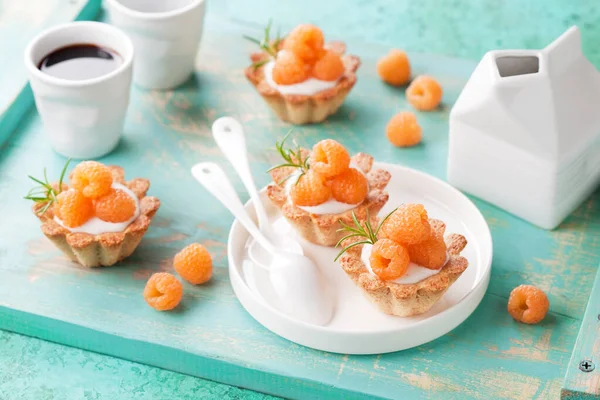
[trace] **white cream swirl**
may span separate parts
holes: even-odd
[[[122,232],[140,215],[140,204],[136,195],[130,189],[123,185],[118,183],[113,183],[111,188],[123,191],[135,201],[136,207],[134,215],[128,220],[123,222],[115,223],[104,221],[94,216],[82,225],[74,228],[68,227],[57,217],[54,217],[54,221],[66,229],[72,232],[81,232],[95,235],[103,233],[113,233]]]

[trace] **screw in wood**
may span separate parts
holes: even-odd
[[[595,368],[595,364],[590,360],[582,360],[579,364],[579,369],[584,372],[592,372]]]

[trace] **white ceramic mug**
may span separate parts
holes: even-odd
[[[195,60],[202,34],[205,6],[205,0],[106,0],[110,16],[111,23],[125,31],[133,41],[136,54],[134,66],[134,82],[139,86],[149,89],[167,89],[176,87],[186,81],[193,72]]]
[[[25,50],[25,61],[38,112],[54,149],[64,156],[79,159],[87,159],[100,157],[112,151],[117,145],[122,134],[126,111],[128,107],[132,73],[133,44],[125,34],[116,28],[107,24],[85,21],[60,25],[43,32],[32,40]],[[106,74],[95,78],[83,80],[72,80],[57,78],[41,71],[38,66],[45,57],[57,49],[76,44],[91,44],[112,49],[122,57],[123,62],[114,70]]]

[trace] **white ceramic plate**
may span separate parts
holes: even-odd
[[[381,216],[403,203],[424,203],[430,217],[443,220],[447,226],[446,233],[460,233],[468,239],[468,245],[461,254],[469,260],[469,267],[432,309],[423,315],[405,318],[391,316],[383,313],[368,301],[333,259],[339,250],[315,245],[298,238],[306,255],[312,258],[335,289],[337,303],[333,318],[327,326],[318,326],[307,324],[289,317],[277,307],[277,302],[269,287],[267,273],[244,259],[248,234],[238,222],[234,222],[230,231],[228,246],[229,272],[234,291],[244,308],[261,324],[276,334],[304,346],[331,352],[353,354],[374,354],[398,351],[414,347],[433,340],[449,332],[465,320],[479,304],[488,286],[491,269],[492,253],[492,241],[488,226],[480,212],[466,196],[445,182],[424,173],[408,168],[390,164],[376,163],[377,167],[388,170],[393,176],[387,188],[390,198]],[[264,189],[261,194],[272,222],[281,228],[289,230],[289,234],[296,235],[275,207],[271,206]],[[252,208],[249,202],[245,208]]]

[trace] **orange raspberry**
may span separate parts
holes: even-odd
[[[389,53],[380,59],[377,64],[377,73],[384,82],[394,86],[400,86],[406,84],[410,79],[411,73],[411,69],[408,57],[404,51],[393,49],[389,51]]]
[[[322,176],[310,170],[300,177],[297,182],[291,185],[290,196],[294,204],[301,206],[315,206],[326,202],[331,196],[331,190]]]
[[[212,277],[212,260],[210,255],[206,248],[200,244],[194,242],[183,249],[175,255],[173,263],[174,268],[181,277],[190,283],[197,285],[207,282]]]
[[[327,178],[330,178],[340,174],[349,168],[350,161],[350,156],[347,150],[338,142],[332,139],[326,139],[319,142],[313,146],[309,161],[310,169]]]
[[[299,58],[308,63],[313,63],[323,54],[324,38],[322,31],[316,26],[309,24],[304,24],[298,26],[288,34],[284,41],[283,48],[296,54]]]
[[[399,278],[405,274],[410,264],[409,254],[405,247],[388,239],[380,239],[373,245],[370,257],[369,259],[372,271],[382,280],[393,280]]]
[[[429,238],[431,229],[429,224],[427,212],[422,204],[403,204],[395,210],[383,224],[380,229],[379,237],[386,238],[405,245],[411,245],[419,243]]]
[[[332,51],[326,51],[323,57],[322,57],[316,61],[312,68],[312,76],[318,79],[326,81],[334,81],[341,77],[345,70],[344,65],[340,56],[336,53]]]
[[[529,285],[521,285],[512,290],[508,300],[508,311],[515,320],[528,324],[536,324],[543,320],[547,313],[549,308],[549,301],[545,293],[537,287]]]
[[[420,143],[422,136],[421,128],[418,123],[415,115],[411,112],[404,111],[393,116],[388,123],[386,127],[386,135],[388,139],[394,146],[403,147],[408,147],[416,145]]]
[[[92,200],[84,196],[78,191],[74,189],[70,189],[60,193],[56,198],[53,208],[54,213],[62,222],[67,227],[74,228],[82,225],[86,222],[93,216],[94,212]]]
[[[181,301],[183,293],[183,287],[173,274],[162,272],[164,273],[156,273],[151,276],[146,285],[143,294],[144,298],[149,305],[157,310],[162,311],[170,310],[176,307]]]
[[[406,97],[410,104],[416,109],[422,111],[431,111],[438,107],[442,99],[443,91],[439,83],[433,78],[429,76],[419,76],[412,81],[406,91]]]
[[[411,261],[423,267],[430,269],[439,269],[443,267],[446,262],[447,254],[447,248],[442,234],[434,233],[427,239],[417,244],[408,246],[409,257]]]
[[[366,178],[361,172],[354,168],[348,168],[347,170],[336,176],[329,182],[333,198],[340,202],[348,204],[361,204],[368,194],[369,186]]]
[[[113,182],[113,175],[109,168],[102,164],[94,161],[84,161],[77,165],[71,173],[70,178],[71,186],[82,193],[85,197],[96,198],[103,196],[108,193]]]
[[[115,223],[127,221],[134,216],[136,209],[136,202],[131,196],[122,190],[111,188],[107,194],[99,198],[94,201],[94,208],[96,216],[103,221]]]
[[[293,53],[286,51],[282,51],[278,53],[272,72],[272,77],[276,84],[289,85],[305,81],[309,77],[310,67]]]

